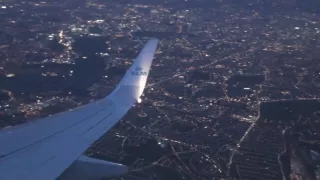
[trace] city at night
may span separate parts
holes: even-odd
[[[153,180],[320,180],[320,1],[312,0],[120,0],[58,0],[54,1],[36,0],[0,0],[0,179],[8,180],[25,179],[60,179]]]

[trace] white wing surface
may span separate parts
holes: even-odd
[[[100,100],[78,108],[42,119],[37,120],[21,125],[10,128],[4,129],[0,131],[0,179],[9,180],[33,179],[31,180],[57,179],[67,168],[66,177],[74,179],[76,172],[82,175],[75,179],[93,179],[123,174],[127,171],[126,167],[122,165],[86,157],[82,155],[84,151],[111,128],[121,119],[140,97],[145,87],[148,75],[157,46],[159,40],[151,39],[145,46],[127,72],[115,90],[108,96]]]

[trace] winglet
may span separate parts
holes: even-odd
[[[137,101],[143,93],[151,66],[157,47],[159,40],[155,39],[150,39],[147,43],[142,50],[136,59],[126,73],[115,90],[107,97],[108,99],[118,103],[131,105],[132,103]]]
[[[150,39],[147,43],[142,50],[134,62],[131,66],[127,71],[125,75],[121,81],[119,85],[130,85],[139,86],[143,88],[145,86],[150,69],[157,47],[159,40],[155,39]]]

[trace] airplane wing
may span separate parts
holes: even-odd
[[[116,88],[109,96],[97,101],[75,109],[17,126],[0,130],[0,179],[8,180],[29,179],[35,180],[42,179],[57,179],[66,170],[66,177],[73,179],[94,179],[122,174],[127,172],[127,167],[123,165],[87,157],[83,155],[84,151],[118,122],[137,101],[140,97],[146,84],[148,75],[157,46],[159,40],[153,39],[147,43]],[[77,172],[79,177],[74,178]]]

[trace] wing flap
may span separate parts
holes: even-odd
[[[118,176],[122,175],[128,172],[128,167],[121,164],[111,162],[92,158],[86,156],[82,156],[77,160],[67,169],[64,174],[57,179],[62,180],[66,180],[73,179],[82,180],[95,179],[99,179],[111,177]]]

